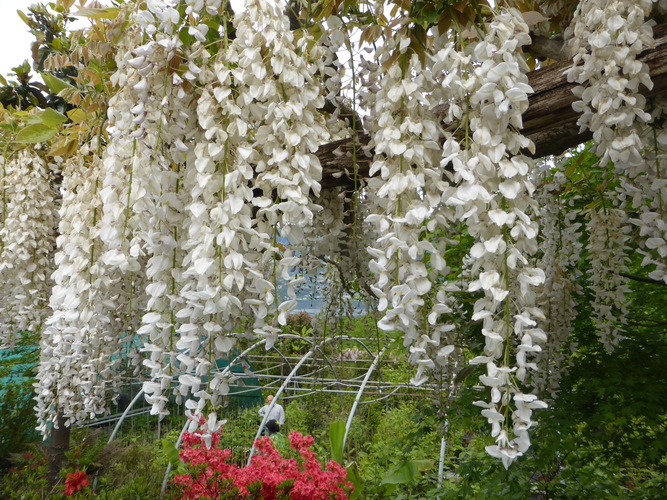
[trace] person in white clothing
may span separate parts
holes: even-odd
[[[274,395],[268,395],[267,398],[267,404],[259,410],[259,416],[263,418],[268,412],[268,415],[267,422],[271,420],[275,420],[281,428],[284,424],[285,418],[284,410],[282,406],[278,403],[276,403],[269,413],[269,410],[274,399]]]

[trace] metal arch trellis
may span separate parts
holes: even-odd
[[[292,338],[306,341],[307,343],[311,344],[311,348],[301,359],[283,382],[262,421],[255,437],[249,455],[248,466],[254,453],[254,442],[259,438],[268,418],[270,411],[275,405],[289,383],[299,369],[312,355],[318,349],[329,342],[335,340],[345,340],[354,341],[360,344],[374,359],[371,367],[365,378],[358,396],[359,399],[367,382],[379,359],[379,356],[373,356],[372,351],[363,342],[358,339],[350,337],[332,337],[325,339],[317,344],[313,341],[307,338],[292,334],[281,334],[277,338]],[[226,367],[220,373],[221,377],[229,376],[234,365],[243,359],[251,352],[258,347],[265,344],[268,339],[262,339],[243,351],[230,361]],[[121,417],[109,441],[111,442],[128,411],[138,400],[143,391],[143,388],[132,401]],[[167,486],[169,474],[171,473],[172,467],[171,463],[168,463],[161,489],[161,496],[163,496]],[[186,422],[180,433],[175,446],[178,449],[182,440],[183,435],[188,426],[189,422]],[[272,349],[276,350],[282,359],[291,367],[291,365],[282,352],[273,345]],[[322,353],[325,360],[331,369],[333,374],[336,375],[336,371],[326,355]],[[339,385],[342,381],[336,376]],[[356,408],[357,399],[353,409],[353,413]]]
[[[144,393],[143,387],[135,396],[124,410],[117,422],[108,441],[108,445],[114,440],[124,421],[127,417],[131,415],[131,411],[134,406],[141,398]],[[225,368],[221,371],[221,376],[229,376],[234,365],[242,360],[251,352],[258,347],[266,343],[267,339],[263,339],[255,343],[233,358]],[[345,337],[334,337],[326,340],[334,340],[332,339],[354,341],[362,346],[371,356],[375,357],[372,352],[364,342],[357,338]],[[305,341],[313,347],[314,341],[308,338],[292,334],[282,334],[277,337],[280,339],[287,338],[291,338]],[[285,363],[292,369],[292,366],[288,358],[274,345],[270,350],[275,350]],[[326,361],[335,375],[335,369],[325,354],[324,356]],[[339,384],[343,382],[338,377],[337,379]]]
[[[303,363],[318,349],[329,341],[334,340],[359,340],[357,339],[342,337],[334,337],[325,340],[318,344],[313,346],[309,352],[305,355],[302,358],[282,384],[275,396],[263,418],[255,437],[253,443],[259,438],[267,422],[269,415],[286,387]],[[344,449],[355,413],[368,381],[373,373],[386,349],[386,346],[377,355],[373,356],[373,360],[365,375],[361,385],[357,393],[353,404],[347,419],[343,441],[343,449]],[[253,444],[247,463],[249,466],[255,449]],[[361,342],[360,342],[366,349],[372,355],[369,349]]]
[[[247,465],[250,465],[253,456],[255,451],[254,443],[261,435],[273,408],[274,408],[287,385],[298,371],[301,366],[310,358],[315,351],[331,341],[336,340],[346,339],[346,337],[330,337],[322,341],[315,345],[314,343],[310,350],[305,354],[282,383],[268,409],[264,415],[254,439],[248,458]]]
[[[332,340],[357,340],[374,358],[366,373],[357,393],[346,422],[345,433],[343,439],[343,449],[345,448],[351,425],[359,403],[368,382],[371,376],[387,348],[383,348],[375,357],[365,344],[357,339],[346,337],[333,337],[327,339],[312,347],[301,359],[283,382],[264,415],[257,432],[254,438],[247,462],[248,467],[249,466],[255,451],[254,443],[260,436],[267,422],[269,415],[287,386],[299,369],[312,354],[318,349],[327,343]],[[441,446],[438,471],[438,485],[441,485],[444,460],[445,437],[443,436],[441,442]],[[374,401],[378,401],[387,398],[397,392],[398,388],[390,393]],[[232,362],[228,368],[231,368]]]
[[[228,365],[221,373],[222,377],[227,376],[231,373],[232,367],[238,362],[246,357],[251,352],[258,347],[266,343],[267,339],[262,339],[249,347],[230,361]],[[368,346],[360,339],[353,337],[341,336],[339,337],[333,337],[326,339],[322,344],[328,343],[329,341],[336,340],[342,341],[343,340],[355,342],[362,346],[367,353],[374,359],[375,356]],[[314,341],[306,337],[292,334],[279,334],[278,339],[290,338],[304,341],[310,344],[312,349]],[[344,385],[343,381],[337,376],[335,368],[325,353],[322,353],[324,360],[328,365],[336,379],[339,386]],[[274,344],[271,349],[276,351],[291,369],[291,365],[287,359],[278,348]]]
[[[235,364],[241,360],[256,348],[266,343],[268,339],[262,339],[245,350],[230,361],[228,365],[221,373],[222,377],[229,375],[234,364]],[[277,337],[278,339],[289,338],[305,341],[311,345],[311,351],[314,343],[311,339],[292,334],[281,334]],[[274,344],[272,347],[287,363],[291,369],[291,365],[287,360],[280,350]],[[335,375],[336,371],[326,355],[324,355],[325,360]],[[334,337],[326,340],[340,339],[340,337]]]
[[[292,334],[280,334],[277,339],[299,339],[311,345],[310,349],[294,367],[289,359],[276,345],[272,345],[270,350],[275,352],[291,370],[287,377],[276,376],[282,383],[276,394],[271,406],[275,405],[280,399],[288,399],[299,398],[322,392],[350,393],[350,390],[342,390],[343,385],[349,389],[353,387],[357,388],[354,402],[348,415],[343,442],[343,447],[345,447],[356,411],[360,404],[368,404],[384,400],[396,394],[400,390],[409,386],[405,384],[386,384],[381,382],[373,387],[381,392],[389,388],[389,392],[371,400],[361,401],[362,396],[369,386],[370,379],[388,348],[383,348],[376,356],[362,339],[344,336],[338,336],[326,338],[318,343],[313,339]],[[364,359],[365,362],[372,362],[365,374],[357,376],[351,379],[342,380],[338,375],[336,369],[326,353],[321,350],[323,346],[332,341],[349,341],[357,343],[370,355],[371,359]],[[320,388],[311,390],[306,387],[297,387],[288,389],[289,385],[296,377],[299,369],[319,350],[322,355],[322,359],[328,366],[335,379],[329,379],[329,386],[338,385],[338,390]],[[219,372],[221,377],[229,377],[233,374],[232,367],[241,362],[254,350],[267,343],[268,339],[261,339],[250,346],[230,360],[228,364]],[[121,415],[109,439],[109,443],[114,439],[123,422],[131,413],[131,409],[140,399],[144,392],[142,388]],[[268,411],[260,425],[253,441],[259,438],[268,418]],[[170,463],[165,473],[162,490],[164,493],[172,468]],[[282,395],[287,390],[300,390],[307,393],[290,396]],[[188,425],[187,421],[176,443],[176,449],[180,446],[183,434]],[[249,454],[248,465],[255,451],[253,445]],[[318,378],[317,385],[327,382]],[[362,382],[358,386],[358,381],[363,376]],[[255,386],[247,390],[256,390]]]
[[[143,387],[135,396],[125,409],[121,415],[118,421],[111,434],[107,444],[109,444],[113,441],[123,422],[130,412],[133,406],[139,401],[141,397],[144,393]],[[252,350],[256,346],[266,342],[266,339],[262,339],[264,340],[258,342],[235,358],[234,358],[233,362],[235,362],[242,358],[246,353]],[[222,372],[224,375],[228,368],[232,369],[231,368],[231,362]],[[279,353],[284,360],[289,364],[289,361],[284,358],[281,353]],[[171,376],[173,381],[178,375]]]

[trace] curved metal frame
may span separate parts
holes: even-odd
[[[249,353],[259,346],[266,343],[267,339],[262,339],[251,346],[230,361],[228,365],[221,373],[222,376],[229,374],[232,366]],[[314,342],[308,338],[293,334],[281,334],[277,337],[278,339],[289,338],[303,340],[311,345],[311,351],[313,348]],[[345,340],[355,340],[363,345],[370,354],[373,355],[364,344],[356,339],[345,337],[333,337],[326,339],[324,343],[334,339]],[[337,377],[335,369],[329,360],[328,356],[324,355],[325,360],[338,380],[340,385],[340,379]],[[283,359],[287,361],[282,352],[273,345],[272,349],[276,350]],[[286,363],[291,367],[289,362]]]
[[[137,403],[141,396],[143,396],[144,392],[143,388],[142,388],[128,405],[122,414],[113,430],[111,435],[107,443],[110,444],[114,439],[122,424],[122,423],[130,411],[133,406]]]
[[[385,395],[371,400],[360,401],[371,377],[387,348],[383,348],[376,356],[361,339],[351,337],[329,337],[316,344],[314,340],[292,334],[280,334],[277,339],[298,339],[310,344],[311,348],[293,368],[288,358],[275,345],[271,347],[291,370],[288,376],[284,378],[267,412],[264,416],[253,441],[247,464],[249,465],[255,452],[254,443],[261,435],[271,410],[281,397],[304,363],[326,344],[334,340],[357,342],[373,359],[365,374],[357,392],[347,420],[343,442],[343,450],[345,447],[353,420],[359,405],[385,400],[398,392],[405,384],[387,386],[392,389]],[[222,377],[232,375],[232,367],[238,363],[259,346],[266,344],[268,339],[261,339],[233,358],[220,373]],[[123,422],[131,412],[132,408],[145,393],[142,388],[129,404],[119,419],[108,441],[109,444],[114,440]],[[346,383],[338,376],[337,371],[329,357],[322,351],[322,358],[329,367],[334,376],[329,385],[338,385],[340,393],[341,386],[356,387],[356,383]],[[161,491],[161,497],[164,494],[173,465],[168,464],[163,481]],[[304,397],[321,391],[321,389],[311,390],[304,388],[307,392],[303,394],[282,397],[282,399],[294,399]],[[184,434],[190,422],[186,422],[182,429],[175,446],[179,448]],[[440,469],[444,461],[442,454],[445,445],[444,436],[441,445]],[[349,380],[358,381],[361,375]],[[439,469],[439,482],[443,480]],[[252,387],[247,390],[254,391],[258,387]],[[382,392],[382,386],[378,389]],[[264,386],[259,389],[268,387]]]
[[[347,420],[346,424],[345,433],[343,439],[343,444],[342,449],[345,450],[345,446],[347,442],[347,438],[351,427],[352,421],[356,412],[357,407],[369,379],[378,364],[379,360],[382,355],[387,350],[384,347],[378,354],[369,368],[367,372],[356,396]]]
[[[161,487],[160,494],[160,498],[163,497],[167,487],[169,476],[172,469],[172,464],[169,462],[165,473]],[[190,423],[187,419],[183,427],[175,444],[175,448],[178,449],[182,441],[182,438],[186,430]]]
[[[277,403],[279,398],[287,385],[299,369],[305,362],[315,351],[328,342],[335,339],[334,337],[327,339],[312,347],[301,359],[290,373],[278,390],[264,416],[253,441],[253,444],[250,451],[247,465],[249,466],[255,451],[254,443],[260,436],[268,420],[269,415]]]
[[[139,391],[128,405],[120,417],[110,436],[107,444],[110,444],[115,438],[123,422],[130,412],[132,408],[140,399],[144,395],[144,391],[142,387]],[[250,352],[260,345],[265,344],[267,339],[262,339],[238,355],[223,369],[222,374],[229,374],[233,365],[234,364],[241,360]],[[307,338],[292,334],[281,334],[278,338],[291,338],[304,340],[312,346],[314,342]],[[288,359],[284,356],[280,350],[273,346],[273,348],[291,369],[291,364]],[[327,364],[329,364],[333,372],[333,368],[327,357]],[[248,392],[256,390],[254,387],[252,389],[248,389]],[[172,379],[174,379],[178,376],[173,376]]]

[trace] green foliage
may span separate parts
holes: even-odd
[[[666,487],[665,476],[650,469],[641,471],[622,467],[606,457],[603,448],[582,447],[577,435],[557,441],[542,441],[543,436],[539,437],[531,454],[514,464],[507,470],[484,452],[482,440],[474,442],[460,458],[461,465],[456,468],[454,473],[448,473],[441,492],[447,499],[478,499],[495,498],[522,499],[531,496],[535,498],[564,499],[584,498],[607,499],[642,498],[648,499],[658,498],[655,494]]]
[[[333,422],[329,425],[329,438],[331,450],[331,459],[340,464],[343,464],[343,450],[346,422],[341,420]]]
[[[287,320],[287,324],[284,329],[285,333],[292,333],[298,335],[309,335],[312,331],[312,327],[313,319],[311,315],[304,311],[303,312],[288,315]]]
[[[381,484],[388,485],[408,485],[416,481],[416,480],[422,471],[432,467],[433,462],[429,460],[403,460],[387,472],[381,482]]]
[[[169,439],[162,439],[163,452],[166,457],[168,461],[173,467],[177,467],[181,463],[180,459],[179,452],[175,445],[175,442]]]
[[[344,419],[349,411],[349,406],[344,405],[341,397],[335,395],[323,393],[316,393],[307,398],[295,400],[285,406],[286,420],[286,425],[290,431],[298,431],[303,434],[312,435],[316,441],[328,442],[329,423],[333,421]]]
[[[660,361],[665,355],[663,342],[654,335],[651,341],[630,328],[631,337],[623,341],[613,353],[606,352],[593,336],[581,335],[586,341],[582,344],[568,375],[562,382],[563,389],[553,407],[541,415],[540,425],[534,432],[529,453],[506,470],[496,461],[485,453],[484,446],[492,444],[492,439],[471,419],[469,403],[476,395],[467,388],[462,394],[464,399],[455,406],[454,425],[449,437],[445,482],[442,489],[433,488],[426,496],[439,494],[448,499],[525,498],[530,497],[555,499],[594,498],[598,499],[657,498],[656,492],[667,490],[666,471],[665,425],[667,413],[659,397],[666,389]],[[577,324],[580,329],[593,328],[583,317]],[[648,342],[645,348],[637,348],[636,342]],[[647,390],[647,381],[653,385]]]
[[[99,430],[73,429],[70,450],[66,453],[67,463],[60,473],[60,479],[53,489],[47,487],[47,472],[46,445],[31,445],[26,452],[13,455],[13,466],[0,477],[0,498],[8,500],[41,500],[46,498],[54,500],[69,498],[64,493],[64,484],[67,474],[79,470],[86,471],[91,482],[86,491],[77,494],[77,498],[96,498],[108,500],[121,500],[158,498],[162,480],[167,464],[158,441],[142,441],[140,435],[129,441],[116,441],[107,446],[108,434]],[[91,494],[93,479],[97,479],[96,495]]]
[[[34,144],[46,141],[57,134],[57,130],[41,123],[29,125],[22,128],[16,136],[15,142],[26,144]]]
[[[353,484],[354,488],[352,495],[349,497],[352,499],[365,498],[365,482],[361,476],[357,463],[351,463],[347,468],[347,479]]]
[[[360,475],[365,482],[364,488],[368,498],[394,498],[403,493],[414,495],[425,488],[429,478],[419,476],[420,472],[433,465],[431,458],[437,457],[439,451],[440,431],[436,415],[429,408],[431,401],[425,398],[422,402],[412,401],[399,401],[395,407],[383,409],[374,429],[355,453]]]
[[[0,361],[0,470],[6,466],[9,453],[23,449],[27,442],[40,439],[35,430],[36,420],[33,408],[33,395],[34,372],[38,357],[37,349],[28,345],[25,339],[15,350],[1,352]]]
[[[109,20],[117,18],[120,12],[121,8],[83,8],[78,10],[75,14],[76,16],[87,17],[93,19],[109,19]]]
[[[232,453],[230,463],[234,463],[238,465],[244,465],[247,461],[252,444],[262,419],[258,416],[258,408],[249,408],[247,409],[240,409],[224,414],[224,418],[227,419],[227,423],[220,429],[220,447],[223,449],[230,449]]]
[[[162,481],[167,465],[167,461],[160,451],[158,442],[128,445],[113,463],[100,478],[98,484],[100,493],[98,498],[107,500],[122,500],[158,498]]]
[[[12,455],[11,459],[13,466],[0,475],[0,498],[11,500],[17,499],[36,500],[40,500],[46,497],[48,491],[47,486],[47,466],[46,457],[42,446],[32,444],[23,448],[24,451]]]
[[[74,89],[74,87],[67,82],[49,73],[41,73],[40,75],[49,89],[52,93],[57,94],[63,90],[68,89]]]

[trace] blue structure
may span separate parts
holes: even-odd
[[[0,398],[3,398],[7,390],[11,385],[28,383],[32,383],[39,356],[39,348],[36,346],[19,346],[11,349],[0,350]]]
[[[33,403],[34,391],[33,387],[39,356],[39,350],[37,346],[19,346],[12,349],[0,350],[0,461],[6,457],[8,452],[15,451],[23,442],[37,440],[41,437],[35,430],[36,420],[33,409]]]

